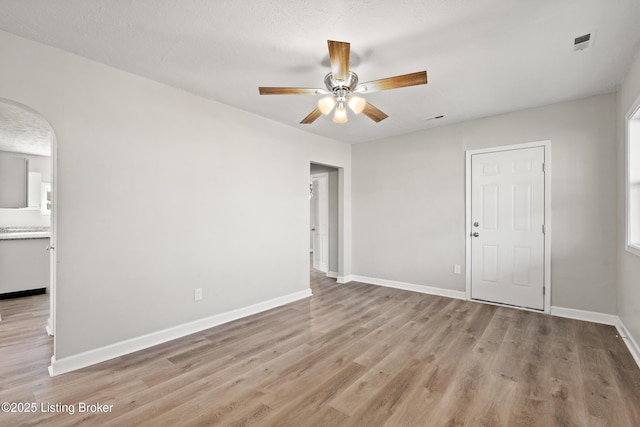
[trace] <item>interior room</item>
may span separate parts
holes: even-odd
[[[523,1],[411,0],[400,2],[118,2],[0,1],[0,370],[2,375],[0,424],[15,425],[493,425],[640,425],[640,29],[638,0]]]
[[[49,245],[51,206],[51,133],[49,124],[36,113],[21,105],[0,98],[0,298],[8,298],[47,293],[50,279],[50,258],[47,249]]]

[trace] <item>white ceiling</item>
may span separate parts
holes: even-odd
[[[320,135],[348,142],[362,142],[467,120],[616,90],[627,72],[640,41],[640,0],[369,0],[351,1],[283,0],[263,1],[241,0],[0,0],[0,29],[62,49]],[[323,77],[328,71],[327,39],[351,42],[352,68],[363,82],[427,69],[430,84],[368,94],[365,98],[391,117],[377,124],[362,115],[351,115],[348,124],[334,124],[329,117],[321,117],[311,125],[298,124],[315,106],[317,99],[314,95],[258,96],[258,86],[323,87]],[[592,32],[592,46],[585,51],[573,52],[573,38]],[[444,119],[428,121],[423,120],[442,114]]]
[[[16,105],[0,101],[0,151],[15,152],[45,156],[51,156],[51,133],[49,124],[40,116],[34,113]]]

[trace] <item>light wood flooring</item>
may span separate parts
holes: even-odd
[[[52,378],[46,373],[53,342],[43,331],[48,313],[47,295],[0,302],[0,402],[36,402],[39,411],[31,414],[0,414],[1,426],[41,425],[142,426],[376,426],[640,426],[640,370],[613,327],[505,308],[355,283],[340,285],[316,272],[312,276],[313,297],[91,367]],[[78,413],[79,402],[114,405],[110,413]],[[40,412],[40,405],[73,404],[75,414]]]

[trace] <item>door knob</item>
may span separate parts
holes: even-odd
[[[479,223],[478,222],[474,222],[473,225],[475,227],[479,227]]]
[[[475,232],[471,234],[473,235],[471,236],[475,237],[479,237],[479,233],[477,232]]]

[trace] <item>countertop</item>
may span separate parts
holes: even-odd
[[[46,239],[50,238],[50,227],[43,227],[33,226],[31,227],[0,227],[0,240],[10,240],[33,239]]]

